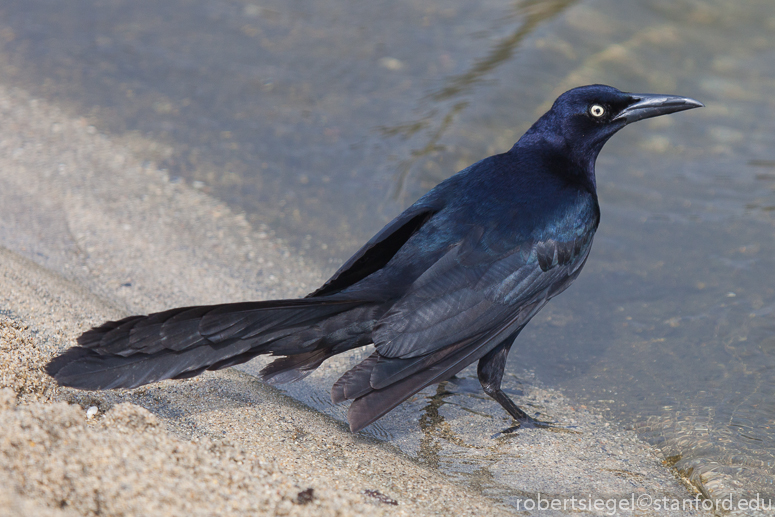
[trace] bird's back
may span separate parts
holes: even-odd
[[[534,152],[513,150],[484,159],[445,181],[409,208],[432,207],[436,211],[406,242],[383,268],[344,291],[351,293],[372,292],[380,286],[395,296],[403,294],[415,280],[452,248],[460,246],[466,249],[469,263],[493,261],[516,252],[529,252],[536,243],[547,240],[570,241],[594,234],[599,221],[599,210],[594,190],[571,174],[558,174],[552,159],[538,160]],[[521,158],[529,155],[529,161]]]

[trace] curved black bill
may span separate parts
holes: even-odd
[[[704,104],[696,100],[686,97],[668,95],[652,94],[630,94],[634,102],[615,116],[613,120],[624,120],[627,124],[644,119],[700,107],[704,107]]]

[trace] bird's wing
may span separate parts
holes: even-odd
[[[480,358],[527,323],[549,299],[563,290],[575,279],[588,255],[592,239],[591,235],[567,241],[547,240],[539,241],[495,259],[486,260],[475,251],[466,252],[461,246],[450,251],[414,283],[412,289],[379,321],[372,336],[376,345],[374,354],[344,375],[332,388],[332,401],[337,402],[355,399],[347,415],[354,432],[379,418],[412,395],[427,386],[447,379]]]
[[[409,291],[391,307],[376,325],[373,336],[378,351],[382,357],[407,359],[426,355],[465,339],[479,335],[486,329],[497,328],[512,316],[539,298],[549,299],[564,288],[565,279],[574,277],[588,254],[592,234],[564,241],[551,239],[533,241],[496,257],[482,252],[481,247],[467,241],[452,249],[416,280]]]
[[[439,211],[438,207],[418,203],[406,210],[379,232],[358,251],[322,286],[307,297],[316,297],[334,294],[365,278],[386,265],[407,241],[413,235],[435,214]]]

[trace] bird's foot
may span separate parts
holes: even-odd
[[[526,415],[522,418],[515,419],[517,424],[515,427],[524,429],[543,428],[545,429],[550,428],[560,427],[558,423],[553,422],[549,422],[541,421],[529,416],[530,415]]]
[[[507,435],[512,434],[521,429],[546,429],[555,432],[562,432],[579,433],[573,430],[577,427],[575,426],[566,426],[553,422],[547,422],[538,420],[528,416],[525,418],[515,419],[516,425],[507,428],[493,435],[491,438],[496,438]]]

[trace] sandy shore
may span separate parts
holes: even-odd
[[[79,333],[105,320],[177,305],[298,296],[311,290],[323,279],[320,271],[293,256],[263,228],[253,228],[239,215],[199,190],[171,180],[142,153],[165,154],[163,146],[137,138],[109,139],[71,112],[0,86],[0,349],[0,480],[0,506],[10,515],[382,515],[499,515],[515,510],[455,481],[386,443],[348,431],[344,423],[314,410],[236,370],[209,373],[193,380],[166,382],[135,390],[104,393],[77,392],[55,387],[40,369],[50,356],[72,344]],[[582,493],[608,497],[627,497],[633,493],[681,499],[695,497],[652,450],[628,432],[549,390],[535,390],[527,395],[541,402],[558,420],[578,424],[579,433],[526,432],[490,448],[515,460],[500,466],[503,477],[517,478],[526,499],[541,493],[560,498]],[[490,444],[491,429],[474,427],[467,432]],[[700,514],[676,511],[664,515]]]
[[[476,516],[484,512],[503,513],[484,498],[465,493],[381,443],[349,433],[342,424],[304,407],[243,373],[232,371],[219,372],[186,382],[169,382],[129,392],[86,393],[56,388],[41,369],[52,353],[71,341],[69,335],[80,319],[114,317],[115,313],[83,289],[6,250],[0,252],[0,282],[4,315],[0,319],[0,435],[0,473],[8,482],[0,493],[0,506],[12,509],[11,514],[116,515],[308,515],[382,514],[381,505],[392,508],[400,497],[400,513],[433,514],[459,512]]]

